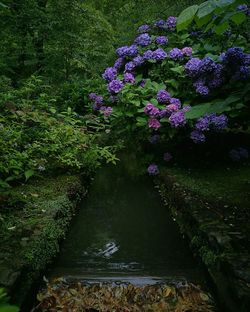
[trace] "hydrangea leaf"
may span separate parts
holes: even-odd
[[[191,6],[182,11],[178,18],[177,19],[177,30],[178,32],[186,28],[192,22],[199,7],[198,5],[194,5],[192,6]]]
[[[236,25],[240,25],[242,23],[246,20],[246,14],[242,13],[243,12],[239,12],[235,14],[231,17],[231,19]]]

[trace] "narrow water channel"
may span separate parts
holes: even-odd
[[[187,243],[180,233],[177,225],[172,219],[166,206],[164,206],[158,193],[149,177],[131,175],[122,162],[118,166],[106,166],[99,170],[90,188],[87,198],[83,200],[80,210],[62,246],[60,254],[55,264],[49,273],[50,277],[63,276],[67,278],[75,278],[85,280],[126,280],[137,284],[150,283],[158,279],[171,280],[186,280],[203,285],[204,277],[203,273],[192,256]]]

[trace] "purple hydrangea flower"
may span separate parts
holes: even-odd
[[[237,11],[241,11],[246,12],[248,10],[248,6],[246,4],[242,4],[237,7]]]
[[[175,128],[182,127],[186,124],[187,121],[186,120],[184,112],[180,111],[172,113],[170,117],[169,118],[170,125]]]
[[[102,106],[100,110],[101,110],[105,117],[109,117],[111,115],[113,110],[112,107],[106,106]]]
[[[116,68],[114,69],[119,70],[124,64],[124,58],[121,57],[117,59],[114,64],[113,68]]]
[[[167,28],[167,23],[163,20],[159,20],[155,22],[154,26],[158,28]]]
[[[202,59],[200,65],[199,69],[200,73],[207,73],[205,74],[213,72],[217,69],[217,65],[210,57],[206,57]]]
[[[154,55],[152,50],[148,50],[144,52],[143,57],[144,60],[148,60],[153,59],[153,57]]]
[[[158,36],[155,40],[156,44],[159,45],[166,45],[168,42],[168,38],[165,36]]]
[[[166,106],[166,110],[167,114],[168,115],[170,116],[171,114],[178,111],[179,109],[179,105],[175,104],[170,104]]]
[[[133,74],[131,73],[125,73],[124,76],[124,82],[126,83],[130,83],[134,84],[135,82],[135,78]]]
[[[147,170],[149,174],[150,175],[155,176],[153,175],[158,175],[159,174],[159,170],[157,165],[153,164],[151,164],[148,168]]]
[[[132,46],[127,46],[121,47],[116,50],[116,54],[120,57],[124,57],[126,56],[131,57],[135,57],[137,56],[139,52],[138,51],[138,47],[135,45],[130,45]]]
[[[190,137],[193,141],[195,143],[200,143],[205,142],[206,138],[204,134],[201,131],[195,130],[193,132],[192,130]]]
[[[171,31],[175,30],[177,22],[177,18],[173,16],[169,16],[171,17],[168,17],[167,22],[166,20],[167,29]]]
[[[167,153],[164,153],[163,157],[164,161],[168,162],[173,158],[171,154],[169,152],[165,152]]]
[[[142,34],[136,38],[135,43],[138,45],[143,46],[147,46],[151,44],[151,38],[149,34],[145,33],[143,34]]]
[[[162,109],[164,110],[160,110],[159,114],[159,118],[161,119],[165,117],[169,117],[170,115],[168,111],[166,110],[168,109]]]
[[[151,144],[157,144],[158,143],[160,139],[160,135],[156,134],[152,136],[151,136],[149,140]]]
[[[139,66],[143,64],[144,60],[145,59],[141,56],[138,56],[134,58],[133,61],[133,62],[135,66]]]
[[[92,108],[93,108],[94,111],[97,111],[101,109],[102,105],[103,104],[94,103]]]
[[[91,93],[89,94],[89,98],[91,101],[95,101],[95,100],[97,96],[97,94],[95,93]]]
[[[117,70],[115,68],[111,67],[110,67],[106,69],[102,76],[105,80],[110,82],[111,81],[115,79],[116,79],[117,75]]]
[[[196,77],[199,73],[201,62],[202,61],[198,58],[192,58],[186,63],[185,68],[186,71],[188,76],[191,77]]]
[[[141,33],[145,33],[149,31],[150,30],[150,26],[148,25],[142,25],[138,28],[137,32],[143,34]]]
[[[144,110],[145,114],[149,115],[151,117],[158,117],[160,112],[159,109],[152,104],[150,103],[149,103],[145,106]]]
[[[160,48],[156,50],[153,52],[153,59],[158,60],[163,60],[167,57],[167,53],[162,49]]]
[[[170,101],[171,97],[170,93],[165,90],[159,90],[157,94],[157,101],[160,103],[166,103]]]
[[[177,98],[171,98],[169,101],[170,105],[177,105],[175,106],[179,108],[177,109],[181,109],[181,105],[182,105],[180,100]]]
[[[200,81],[194,83],[194,85],[195,89],[196,87],[196,92],[199,94],[203,96],[207,96],[208,95],[210,90],[209,89],[207,86],[205,86],[203,82],[198,82]]]
[[[226,116],[223,114],[217,116],[216,114],[211,114],[210,117],[211,123],[214,129],[217,130],[222,130],[226,128],[227,126],[228,120],[227,116]]]
[[[122,81],[118,80],[115,80],[111,81],[108,85],[108,91],[111,93],[115,93],[115,94],[120,92],[123,89],[124,85]]]
[[[207,115],[205,115],[205,116],[198,119],[195,125],[195,129],[201,132],[202,131],[207,131],[209,130],[210,122],[210,117]]]
[[[133,61],[129,61],[131,62],[126,63],[125,67],[125,71],[129,71],[127,72],[132,71],[133,71],[133,70],[135,67],[135,65]]]
[[[244,65],[249,66],[250,64],[250,54],[245,54],[244,63]]]
[[[184,56],[188,56],[188,57],[192,56],[193,51],[191,47],[184,47],[181,51]]]
[[[226,51],[224,56],[223,59],[224,62],[229,64],[232,65],[239,65],[244,64],[245,55],[242,48],[237,47],[233,47],[231,48],[230,48]]]
[[[173,48],[169,53],[169,56],[171,59],[178,60],[184,57],[183,56],[182,50],[181,50],[177,48]]]
[[[160,122],[156,119],[154,118],[150,118],[148,124],[149,128],[151,128],[155,130],[158,130],[161,126]]]
[[[235,80],[247,80],[249,78],[250,74],[250,68],[246,66],[240,66],[236,73],[233,75],[232,79]]]
[[[145,79],[142,79],[139,84],[140,87],[144,88],[144,87],[146,83]]]

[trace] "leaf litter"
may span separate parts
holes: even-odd
[[[172,285],[159,283],[154,285],[138,286],[127,283],[122,284],[102,283],[89,284],[85,283],[68,283],[62,278],[58,278],[47,284],[47,288],[38,293],[37,298],[39,302],[38,306],[31,311],[56,312],[139,312],[160,312],[164,311],[169,312],[212,312],[216,310],[210,295],[202,291],[199,287],[192,284]]]

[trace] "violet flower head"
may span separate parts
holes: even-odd
[[[168,116],[169,116],[173,113],[178,111],[179,110],[179,106],[176,104],[170,104],[166,106],[166,111]]]
[[[162,49],[160,48],[154,51],[153,52],[153,59],[158,60],[163,60],[167,57],[167,53]]]
[[[110,115],[111,115],[113,110],[112,107],[106,106],[102,106],[100,110],[101,110],[101,111],[105,117],[110,117]]]
[[[179,127],[183,127],[186,123],[187,122],[185,116],[184,112],[180,111],[172,113],[170,117],[169,116],[169,120],[171,127],[177,128]]]
[[[210,124],[210,120],[209,116],[206,116],[205,114],[205,116],[198,119],[195,125],[195,129],[201,132],[202,131],[208,131],[209,129]]]
[[[154,118],[150,118],[148,123],[148,127],[154,129],[154,130],[158,130],[161,126],[160,122],[156,119]]]
[[[147,46],[151,44],[151,38],[149,34],[145,33],[140,35],[136,38],[135,43],[138,45],[143,46]]]
[[[237,47],[233,47],[231,48],[230,48],[226,51],[224,56],[223,61],[229,65],[234,66],[244,64],[245,55],[242,48]]]
[[[124,76],[124,82],[126,83],[130,83],[134,84],[135,82],[135,78],[133,74],[131,73],[125,73]]]
[[[118,80],[115,80],[111,81],[108,85],[108,91],[111,93],[116,94],[118,93],[123,89],[124,85],[122,81]]]
[[[133,69],[135,68],[135,65],[133,61],[129,61],[131,62],[126,63],[125,68],[125,72],[129,72],[134,70]]]
[[[144,33],[148,33],[146,32],[150,31],[150,26],[148,25],[142,25],[138,28],[137,32],[141,34]]]
[[[154,25],[155,27],[160,28],[167,28],[167,23],[163,20],[159,20],[155,22]]]
[[[196,87],[196,92],[201,95],[203,96],[207,96],[208,95],[210,90],[209,89],[207,86],[205,86],[203,82],[199,82],[199,81],[195,83],[194,84],[195,89]]]
[[[112,67],[108,67],[105,71],[102,76],[103,78],[104,79],[109,82],[115,79],[116,79],[117,75],[117,71],[116,69]]]
[[[142,65],[144,61],[144,58],[142,56],[138,56],[134,58],[133,61],[133,62],[136,67]]]
[[[165,117],[169,117],[170,115],[170,113],[166,110],[168,109],[162,109],[161,111],[160,109],[159,116],[160,120],[161,119]]]
[[[89,94],[89,98],[91,101],[95,101],[95,100],[97,96],[97,94],[95,93],[91,93]]]
[[[247,4],[242,4],[237,7],[237,11],[247,12],[248,11],[248,7]]]
[[[153,144],[157,144],[158,143],[160,139],[160,135],[156,134],[152,136],[151,136],[149,140],[150,143]]]
[[[156,44],[159,45],[166,45],[168,42],[168,38],[165,36],[158,36],[155,40]]]
[[[144,52],[143,57],[144,60],[148,60],[153,59],[153,57],[154,55],[152,50],[148,50]]]
[[[216,114],[212,114],[210,118],[211,119],[211,123],[214,129],[220,131],[218,130],[222,130],[226,128],[227,126],[228,120],[227,116],[226,116],[223,114],[217,116]]]
[[[160,103],[168,103],[170,101],[171,97],[170,93],[165,90],[159,90],[157,94],[157,101]]]
[[[114,69],[119,70],[124,64],[124,58],[120,57],[122,58],[118,58],[115,62],[113,68],[116,68]]]
[[[150,103],[149,103],[145,106],[144,111],[144,113],[150,116],[151,117],[158,117],[160,112],[159,109],[152,104]]]
[[[181,101],[177,98],[170,98],[169,103],[171,105],[177,105],[175,106],[179,109],[181,109],[182,103],[181,105]]]
[[[247,66],[240,66],[236,72],[233,76],[232,79],[237,81],[238,80],[247,80],[250,76],[250,68]]]
[[[206,138],[204,134],[200,131],[198,130],[194,130],[193,132],[192,130],[190,137],[193,141],[195,143],[201,143],[205,142]]]
[[[95,98],[95,103],[101,105],[103,104],[103,97],[102,96],[98,96],[98,94]]]
[[[192,58],[186,63],[185,68],[186,72],[189,77],[196,77],[199,73],[201,62],[202,61],[198,58]]]
[[[164,153],[163,157],[164,161],[169,162],[171,159],[172,161],[173,155],[172,157],[171,153],[167,152],[165,153]]]
[[[169,57],[174,60],[178,60],[184,57],[183,56],[182,50],[181,50],[177,48],[173,48],[169,53]]]
[[[217,65],[210,57],[206,57],[202,59],[200,65],[199,69],[200,73],[205,73],[205,74],[213,72],[217,69]]]
[[[116,55],[117,53],[118,57],[127,57],[125,56],[132,57],[136,57],[138,54],[139,53],[138,48],[136,45],[132,45],[130,46],[125,46],[121,47],[116,50]]]
[[[181,51],[183,55],[188,57],[192,56],[193,51],[191,47],[184,47]]]
[[[152,176],[157,175],[159,174],[159,170],[157,165],[155,164],[151,164],[148,168],[147,170],[149,174],[150,175]]]
[[[173,16],[172,16],[168,17],[168,18],[166,22],[167,29],[171,31],[174,31],[176,27],[177,22],[177,18]]]

